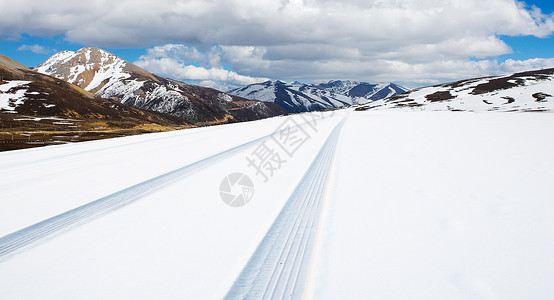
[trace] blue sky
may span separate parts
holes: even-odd
[[[369,1],[349,0],[339,2],[308,0],[236,0],[225,1],[161,0],[154,4],[144,0],[112,0],[107,8],[104,1],[96,0],[81,4],[58,0],[22,0],[17,2],[0,0],[0,53],[29,66],[37,66],[57,51],[68,50],[75,51],[85,46],[100,47],[159,75],[223,89],[270,79],[311,82],[341,79],[378,82],[393,81],[409,87],[421,86],[471,77],[502,74],[528,69],[554,67],[554,4],[550,1],[476,0],[450,1],[428,0]]]
[[[524,1],[530,5],[534,5],[538,7],[546,14],[552,14],[554,11],[554,4],[552,1],[546,0],[542,0],[538,1]]]
[[[499,60],[513,59],[522,60],[534,58],[554,58],[554,39],[551,34],[549,37],[542,38],[538,38],[534,36],[519,36],[513,37],[507,36],[503,36],[500,38],[512,48],[513,53],[499,56]],[[554,12],[554,1],[544,0],[542,1],[524,1],[530,5],[534,5],[541,9],[543,13],[552,15]]]
[[[512,53],[499,56],[499,59],[503,60],[511,58],[513,59],[522,60],[533,58],[550,58],[554,57],[554,38],[539,38],[532,36],[517,36],[519,37],[502,36],[501,39],[505,42],[511,47],[513,51]]]

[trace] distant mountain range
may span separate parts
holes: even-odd
[[[173,115],[181,118],[188,122],[199,125],[204,125],[253,120],[269,117],[286,113],[286,111],[276,104],[242,98],[209,88],[186,84],[178,81],[157,76],[104,50],[96,48],[84,48],[75,52],[65,51],[56,54],[34,69],[38,72],[56,77],[76,85],[101,97],[117,100],[121,103],[139,108]]]
[[[391,97],[359,106],[357,110],[401,109],[406,110],[447,111],[505,111],[509,112],[542,111],[554,111],[554,68],[517,73],[506,76],[489,77],[464,80],[435,86],[416,89],[404,94]]]
[[[288,83],[281,81],[269,81],[250,85],[228,91],[227,93],[246,98],[259,100],[276,103],[290,112],[301,112],[318,110],[368,102],[382,99],[409,91],[401,86],[391,83],[375,84],[363,82],[334,80],[327,83],[315,84],[306,84],[298,82]]]

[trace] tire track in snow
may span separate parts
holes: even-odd
[[[330,173],[330,167],[333,160],[337,142],[346,119],[343,119],[332,131],[306,173],[297,186],[277,218],[224,299],[268,299],[301,298],[309,267],[309,260],[314,244],[315,233],[317,229],[321,208]]]
[[[156,191],[199,170],[203,169],[233,155],[241,152],[274,135],[287,129],[283,129],[245,143],[177,169],[129,187],[112,194],[45,220],[7,235],[0,238],[0,262],[9,258],[9,255],[38,241],[70,229],[81,224],[86,221],[89,221],[130,204],[146,195]],[[297,126],[307,126],[311,121],[307,121]]]

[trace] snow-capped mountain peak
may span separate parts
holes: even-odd
[[[113,54],[98,48],[83,48],[75,52],[69,51],[64,51],[56,54],[40,65],[36,69],[37,71],[45,74],[54,76],[79,86],[91,92],[97,92],[106,86],[111,86],[118,80],[131,77],[127,68],[127,62]]]

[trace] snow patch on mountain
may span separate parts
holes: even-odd
[[[103,93],[109,91],[115,83],[118,83],[122,79],[130,78],[132,76],[124,71],[124,69],[126,62],[122,60],[117,60],[115,63],[108,64],[96,71],[94,78],[90,83],[85,89],[90,91],[93,90],[102,84],[102,83],[107,82],[106,84],[99,93]]]
[[[124,81],[117,81],[110,84],[109,88],[104,87],[102,91],[99,92],[106,98],[115,98],[119,97],[123,95],[120,99],[121,103],[127,104],[129,99],[134,98],[132,97],[140,96],[140,93],[137,93],[143,85],[144,85],[145,81],[131,80]]]
[[[26,100],[25,94],[26,94],[28,89],[28,85],[32,81],[12,80],[4,84],[0,85],[0,110],[15,111],[15,108]]]
[[[219,93],[218,95],[218,99],[223,101],[232,102],[233,100],[231,96],[227,94],[223,93]]]

